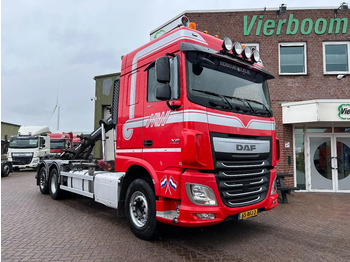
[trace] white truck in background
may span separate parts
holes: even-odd
[[[49,135],[50,131],[48,126],[20,126],[17,136],[11,136],[8,151],[8,160],[12,163],[14,171],[23,168],[36,168],[39,163],[41,158],[45,155],[50,153],[50,139]]]

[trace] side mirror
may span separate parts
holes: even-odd
[[[166,56],[165,56],[157,59],[155,63],[155,68],[157,81],[160,83],[169,83],[170,81],[170,62],[168,57]]]
[[[169,84],[167,83],[163,84],[162,84],[156,87],[156,99],[163,101],[165,101],[170,100],[171,96],[171,89]]]

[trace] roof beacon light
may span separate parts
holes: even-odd
[[[241,55],[243,50],[243,49],[242,45],[238,42],[235,42],[233,46],[233,53],[237,55]]]
[[[189,27],[190,23],[190,19],[189,21],[188,17],[184,16],[181,18],[181,22],[183,26],[188,27]]]
[[[251,48],[247,46],[247,47],[244,48],[243,53],[243,57],[246,59],[250,59],[252,55],[252,51]]]
[[[231,51],[233,47],[233,43],[231,39],[227,37],[225,37],[223,41],[222,47],[224,52],[227,53],[225,52],[229,52]]]
[[[189,23],[189,28],[192,29],[196,30],[196,23],[192,22]]]
[[[252,59],[253,62],[260,62],[261,58],[260,59],[260,54],[258,50],[254,50],[253,52]]]

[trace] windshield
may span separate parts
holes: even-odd
[[[9,148],[37,148],[38,146],[38,137],[11,137],[10,139]]]
[[[51,140],[50,143],[50,148],[53,149],[64,149],[65,147],[65,140],[63,139],[59,139],[61,140]]]
[[[204,106],[226,111],[230,111],[245,114],[257,115],[267,117],[272,117],[269,95],[266,78],[258,72],[223,60],[206,53],[190,51],[186,53],[186,61],[188,96],[190,101]]]

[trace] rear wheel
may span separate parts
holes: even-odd
[[[59,187],[60,185],[58,179],[59,178],[57,169],[55,168],[50,171],[49,189],[50,194],[53,199],[56,200],[60,199],[62,193]]]
[[[126,198],[125,213],[130,227],[133,233],[138,237],[145,240],[149,240],[155,237],[157,232],[156,208],[156,204],[155,195],[151,187],[145,180],[141,179],[137,179],[131,183],[127,191]]]
[[[39,187],[42,194],[48,194],[49,192],[48,180],[46,179],[47,177],[47,172],[45,167],[41,167],[39,173],[38,177],[39,183]]]

